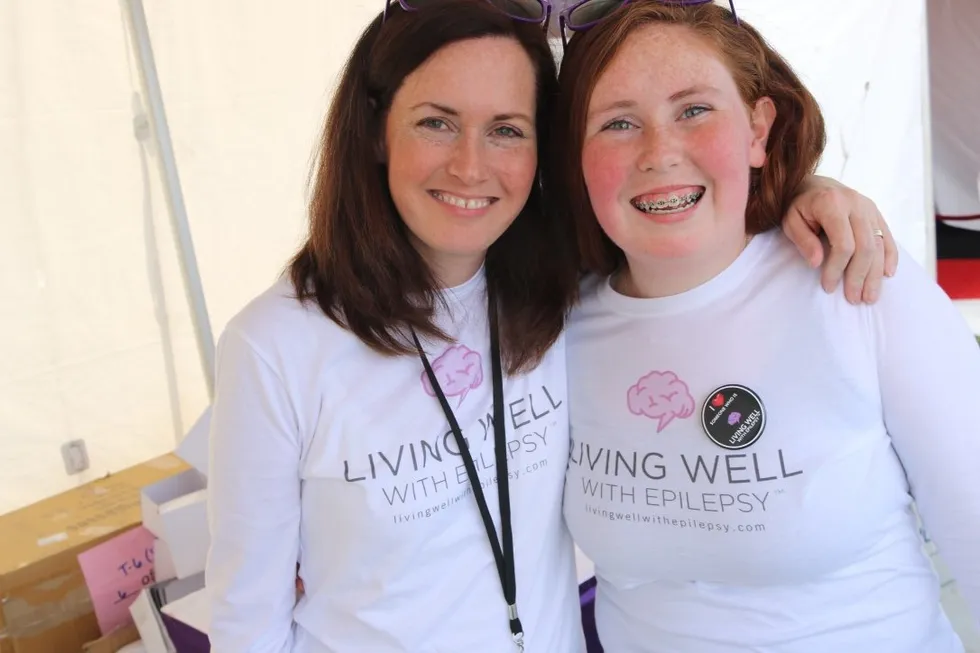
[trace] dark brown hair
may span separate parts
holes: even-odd
[[[548,120],[557,91],[557,74],[551,50],[541,27],[513,20],[483,0],[444,0],[407,13],[392,2],[386,23],[379,16],[364,31],[350,55],[327,116],[313,181],[308,238],[290,265],[291,280],[300,299],[314,301],[329,318],[350,331],[371,348],[385,355],[402,355],[416,351],[407,331],[412,328],[421,336],[449,340],[433,322],[434,311],[441,300],[435,277],[413,246],[390,195],[385,165],[379,156],[386,117],[394,96],[407,76],[445,46],[464,40],[502,36],[519,42],[532,61],[537,76],[536,121],[540,165],[550,137]],[[517,219],[489,249],[485,263],[487,282],[494,290],[499,307],[501,354],[509,374],[535,367],[559,336],[577,291],[577,276],[572,251],[573,237],[544,206],[543,184],[537,183]]]
[[[750,108],[763,96],[773,100],[777,114],[767,142],[767,159],[762,169],[753,171],[751,189],[746,211],[746,229],[751,234],[760,233],[779,225],[805,178],[814,171],[825,146],[825,124],[817,102],[783,58],[748,23],[735,23],[729,10],[713,4],[690,6],[669,5],[653,0],[635,0],[613,12],[590,30],[574,35],[565,54],[560,72],[560,94],[553,128],[565,138],[554,143],[549,158],[554,202],[550,208],[570,217],[575,227],[584,270],[603,275],[612,274],[625,261],[623,253],[601,230],[589,199],[581,164],[588,107],[596,83],[629,35],[642,27],[656,23],[686,27],[708,43],[723,57],[745,103]]]

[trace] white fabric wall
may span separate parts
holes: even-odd
[[[927,132],[924,123],[925,1],[917,0],[883,3],[870,0],[823,0],[819,2],[787,2],[783,0],[736,0],[736,8],[788,59],[817,98],[827,120],[828,146],[818,171],[858,189],[876,202],[898,239],[920,263],[929,267],[935,254],[928,239],[932,202],[927,197],[925,151]]]
[[[139,82],[119,3],[58,0],[3,0],[0,4],[0,362],[0,514],[169,450],[208,402],[166,206],[152,148],[140,146],[134,135],[134,98]],[[260,0],[144,0],[194,239],[215,335],[244,302],[274,279],[303,234],[305,184],[321,117],[348,48],[381,3],[355,0],[290,0],[281,4]],[[60,444],[79,437],[86,440],[92,465],[88,472],[69,478],[61,461]]]
[[[0,513],[167,451],[206,406],[207,398],[153,149],[134,138],[134,98],[139,86],[119,4],[60,0],[5,0],[0,3],[0,419]],[[274,279],[303,234],[306,179],[320,122],[336,75],[354,38],[381,5],[381,0],[292,0],[277,4],[262,0],[144,0],[194,240],[215,336],[235,311]],[[761,29],[798,69],[819,98],[828,118],[830,142],[821,171],[861,189],[879,204],[900,240],[921,262],[929,259],[922,114],[923,0],[904,0],[885,11],[873,0],[823,0],[817,4],[777,0],[737,0],[738,11]],[[74,438],[86,439],[92,463],[91,471],[69,478],[62,467],[60,445]]]
[[[935,172],[935,192],[937,213],[946,216],[980,216],[980,3],[976,0],[930,0],[928,13],[933,137],[933,157]],[[951,225],[980,230],[980,220],[950,222]]]

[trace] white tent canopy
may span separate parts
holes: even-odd
[[[0,329],[0,513],[165,452],[205,408],[208,398],[153,139],[148,137],[137,62],[120,3],[68,3],[61,0],[9,0],[0,4],[0,253],[3,316]],[[301,237],[304,224],[305,183],[321,118],[337,73],[359,28],[377,11],[377,3],[297,0],[278,6],[255,0],[217,0],[204,3],[147,1],[145,8],[210,318],[216,336],[231,315],[274,278]],[[68,477],[61,460],[61,444],[84,438],[92,465],[88,472]]]
[[[158,162],[160,153],[146,129],[148,107],[122,4],[54,0],[8,0],[0,4],[0,285],[4,298],[0,346],[0,513],[167,451],[207,405],[208,395]],[[307,176],[322,116],[337,73],[354,38],[381,6],[381,0],[211,0],[207,2],[143,0],[213,337],[237,310],[274,280],[303,235]],[[905,0],[884,5],[872,0],[825,0],[805,3],[782,0],[737,0],[740,15],[760,28],[797,68],[823,105],[831,138],[820,171],[855,187],[876,200],[900,241],[918,261],[932,270],[932,194],[927,153],[926,1],[948,6],[958,0]],[[74,439],[86,440],[92,468],[76,476],[65,474],[60,445]]]

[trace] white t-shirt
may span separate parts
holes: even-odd
[[[974,477],[980,462],[980,350],[954,306],[908,255],[903,255],[896,277],[886,281],[878,304],[851,306],[840,293],[829,294],[780,232],[756,236],[736,261],[718,277],[690,291],[662,299],[634,299],[618,294],[603,280],[588,291],[567,332],[572,441],[564,513],[576,543],[595,564],[598,581],[596,613],[600,639],[611,653],[952,653],[964,650],[940,606],[940,587],[922,546],[911,503],[914,495],[924,523],[975,612],[980,615],[980,485]]]
[[[206,572],[213,613],[210,634],[213,653],[397,653],[500,653],[515,650],[493,554],[454,438],[417,356],[381,357],[323,315],[315,305],[301,305],[283,280],[253,302],[231,321],[219,344],[209,487],[213,543]],[[572,545],[560,511],[568,447],[565,352],[562,340],[532,374],[503,378],[518,600],[528,653],[578,652],[584,650]],[[459,344],[423,343],[468,442],[490,510],[500,533],[492,422],[492,388],[483,272],[446,294],[452,311],[437,320]],[[294,579],[299,560],[307,593],[295,608]]]

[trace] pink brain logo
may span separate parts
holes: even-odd
[[[659,433],[676,418],[686,418],[693,414],[695,403],[686,384],[678,378],[676,374],[668,371],[664,372],[653,371],[638,380],[636,384],[629,388],[627,395],[628,406],[631,413],[658,420],[657,433]]]
[[[453,345],[431,363],[432,368],[440,387],[447,398],[459,396],[457,407],[462,403],[469,391],[478,388],[483,382],[482,361],[480,354],[463,345]],[[422,384],[426,393],[434,397],[436,394],[424,369],[421,375]]]

